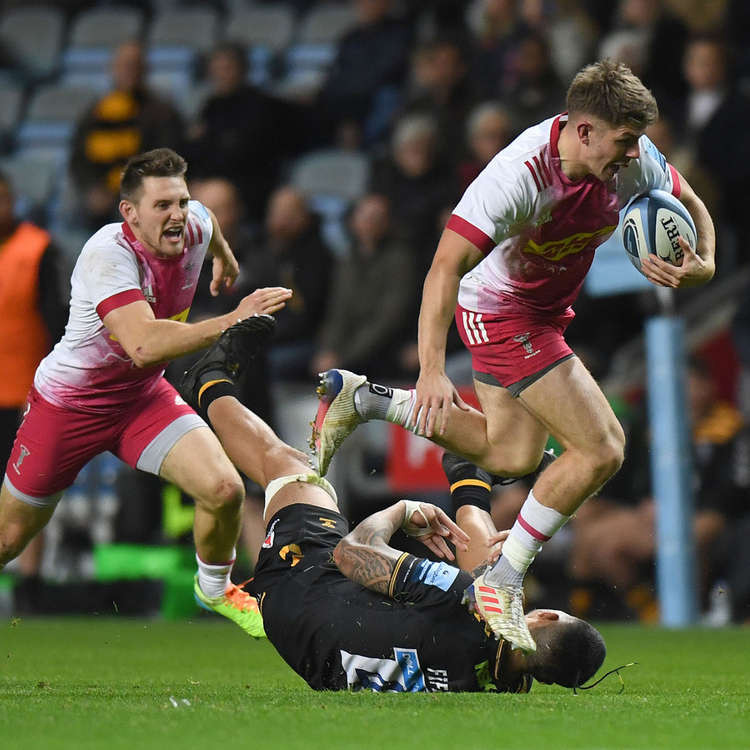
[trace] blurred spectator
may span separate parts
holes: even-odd
[[[391,16],[393,0],[354,0],[358,23],[339,41],[334,63],[321,92],[318,105],[326,110],[335,132],[342,123],[357,123],[369,143],[378,139],[389,126],[391,117],[397,105],[406,72],[413,33],[409,23]]]
[[[475,51],[472,69],[472,78],[477,82],[478,90],[483,97],[494,98],[498,96],[509,66],[509,58],[516,44],[527,30],[527,26],[518,15],[517,0],[481,0],[474,5],[476,10],[470,24],[473,30]]]
[[[39,362],[62,336],[67,318],[67,302],[64,298],[59,252],[46,231],[28,222],[19,220],[14,213],[14,197],[12,185],[5,175],[0,175],[0,303],[3,334],[0,338],[0,371],[4,374],[0,386],[0,460],[4,471],[35,370]]]
[[[685,75],[689,85],[688,97],[679,99],[671,98],[664,108],[671,112],[672,122],[682,125],[681,137],[684,144],[693,150],[697,164],[709,173],[718,185],[722,199],[719,220],[739,225],[746,212],[746,186],[750,177],[750,138],[737,132],[737,122],[746,122],[750,114],[750,99],[736,88],[729,69],[728,48],[719,36],[703,35],[692,38],[686,49],[684,61]],[[750,257],[746,252],[743,261]]]
[[[465,190],[497,153],[511,141],[513,132],[511,117],[506,108],[498,102],[490,101],[479,105],[471,112],[466,125],[466,139],[468,150],[467,157],[459,165],[460,190]]]
[[[709,172],[697,163],[695,151],[687,142],[679,141],[672,121],[663,114],[658,121],[647,128],[646,134],[671,164],[685,177],[688,182],[701,197],[712,216],[718,217],[720,209],[720,198],[717,184]],[[723,273],[727,265],[727,259],[724,252],[725,247],[720,245],[717,249],[717,273]]]
[[[88,229],[98,229],[103,223],[118,220],[117,208],[121,172],[127,159],[137,153],[160,147],[169,147],[181,151],[183,135],[183,125],[177,110],[167,101],[148,90],[145,84],[146,60],[143,46],[138,41],[130,41],[119,46],[114,53],[111,65],[113,89],[94,104],[78,125],[73,138],[70,168],[74,184],[81,197],[84,214],[82,219]]]
[[[537,32],[531,32],[524,35],[517,43],[511,56],[502,93],[503,101],[513,112],[515,129],[520,131],[565,109],[565,88],[552,66],[549,47],[545,37]]]
[[[413,57],[411,73],[411,89],[400,112],[401,116],[418,114],[431,116],[436,121],[438,130],[438,147],[440,157],[455,167],[461,155],[465,122],[469,113],[478,101],[473,81],[468,74],[469,70],[464,47],[454,36],[442,36],[421,43]]]
[[[412,308],[416,281],[413,258],[409,250],[392,232],[388,198],[374,194],[369,194],[362,197],[354,207],[350,223],[352,242],[350,255],[337,262],[326,318],[321,333],[318,352],[313,359],[310,370],[313,375],[336,366],[381,375],[390,375],[396,368],[397,347],[401,341],[405,319]]]
[[[370,191],[387,196],[390,201],[393,228],[407,242],[416,264],[417,273],[422,274],[429,267],[439,235],[442,230],[441,215],[446,209],[451,209],[458,198],[458,181],[454,175],[438,158],[438,129],[436,121],[431,117],[418,115],[403,118],[396,126],[391,141],[391,154],[374,164],[370,186]]]
[[[284,159],[305,148],[308,129],[299,125],[303,121],[301,107],[272,97],[247,83],[247,59],[244,47],[233,43],[223,43],[211,53],[208,63],[208,75],[212,89],[199,114],[197,122],[191,129],[186,151],[191,178],[223,177],[236,185],[243,199],[247,220],[258,223],[262,220],[268,195],[275,184]]]
[[[245,287],[244,293],[269,284],[288,287],[295,292],[284,309],[275,315],[277,322],[276,332],[269,353],[272,381],[307,380],[310,370],[310,362],[315,350],[315,342],[324,317],[328,299],[333,259],[321,238],[319,218],[312,213],[304,194],[290,186],[282,186],[274,191],[270,197],[263,235],[241,261],[243,265],[240,285]]]
[[[651,88],[659,101],[665,93],[677,97],[684,95],[685,87],[680,65],[687,37],[687,30],[685,24],[664,7],[664,0],[620,0],[616,27],[601,40],[600,57],[609,56],[624,62]]]
[[[0,331],[0,373],[0,461],[4,473],[38,363],[62,336],[67,318],[67,302],[64,297],[59,252],[46,231],[15,216],[13,187],[7,177],[0,173]],[[19,572],[24,578],[38,575],[41,558],[43,535],[38,535],[19,558]]]
[[[552,65],[558,77],[567,85],[579,69],[590,59],[596,31],[594,22],[582,9],[580,0],[558,0],[554,3],[550,3],[545,0],[520,0],[519,16],[528,28],[545,37],[549,45]]]

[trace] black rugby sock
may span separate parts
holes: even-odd
[[[489,473],[469,461],[447,451],[442,458],[443,469],[449,482],[454,515],[461,506],[472,505],[490,513],[490,500],[493,478]]]
[[[210,420],[208,416],[208,409],[211,403],[217,399],[224,396],[232,396],[239,398],[236,384],[225,376],[214,379],[207,380],[201,387],[198,393],[199,414],[204,420],[210,424]]]

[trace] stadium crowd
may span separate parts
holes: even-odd
[[[740,125],[750,114],[750,12],[743,0],[625,0],[605,4],[589,0],[429,0],[291,0],[287,2],[136,0],[115,3],[74,0],[38,4],[6,1],[0,20],[0,185],[16,194],[14,218],[2,223],[3,253],[19,227],[36,225],[64,263],[71,267],[87,235],[117,215],[120,170],[130,156],[154,147],[170,146],[188,159],[190,193],[214,212],[241,266],[236,287],[217,299],[209,296],[210,264],[205,268],[190,319],[224,314],[256,287],[286,286],[295,294],[278,316],[276,342],[243,384],[246,404],[271,421],[276,384],[309,388],[317,372],[336,366],[369,373],[382,382],[413,382],[417,375],[416,328],[422,283],[447,217],[463,192],[496,153],[527,127],[564,109],[566,87],[580,66],[605,56],[625,61],[656,95],[662,117],[646,133],[705,199],[717,228],[717,277],[710,287],[678,293],[674,302],[689,322],[704,319],[720,303],[728,312],[719,323],[690,328],[689,410],[692,422],[702,609],[718,622],[750,622],[750,567],[727,552],[750,522],[748,457],[750,398],[738,385],[749,380],[748,314],[739,314],[730,333],[727,318],[747,291],[749,263],[740,231],[750,177],[750,135]],[[583,290],[567,340],[605,387],[630,440],[628,461],[595,502],[584,507],[557,543],[540,557],[534,572],[540,598],[581,615],[653,618],[653,511],[648,476],[648,439],[642,379],[627,372],[634,359],[625,356],[658,304],[652,291],[596,296]],[[492,511],[499,529],[509,527],[526,493],[518,485],[497,492]],[[259,548],[260,499],[251,492],[246,539],[250,565]],[[56,299],[48,284],[61,284],[49,270],[39,279],[41,317]],[[18,399],[3,405],[5,442],[15,429]],[[453,330],[448,344],[461,372],[461,343]],[[39,569],[40,554],[21,572],[32,579]],[[183,359],[168,370],[176,378],[187,364]],[[351,492],[351,515],[358,517],[356,492]],[[158,496],[161,488],[151,486],[142,493]]]

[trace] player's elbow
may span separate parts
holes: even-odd
[[[136,368],[146,368],[155,363],[155,361],[152,361],[148,356],[143,353],[139,349],[131,355],[131,359]]]
[[[334,549],[333,554],[333,560],[343,575],[347,575],[347,571],[351,568],[351,560],[352,550],[356,545],[351,538],[351,533],[341,539]]]

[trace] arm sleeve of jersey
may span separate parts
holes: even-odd
[[[186,238],[189,245],[203,245],[207,249],[211,239],[213,231],[213,224],[206,208],[199,201],[191,200],[188,205],[189,209],[188,218],[186,226]]]
[[[679,198],[681,191],[679,175],[672,165],[668,163],[665,157],[647,136],[643,135],[639,140],[640,156],[635,162],[641,168],[633,172],[634,185],[632,191],[634,195],[654,189],[664,190]]]
[[[132,252],[116,244],[98,248],[79,259],[82,283],[101,320],[112,310],[136,301],[145,300],[140,284],[140,277],[136,257]]]
[[[418,605],[436,606],[442,604],[453,606],[463,598],[463,593],[473,580],[469,574],[443,562],[435,562],[404,553],[396,564],[389,586],[389,596],[400,601]]]
[[[500,243],[515,233],[515,227],[530,215],[530,201],[524,181],[507,161],[495,158],[469,186],[460,200],[448,222],[447,227],[467,239],[486,255]]]

